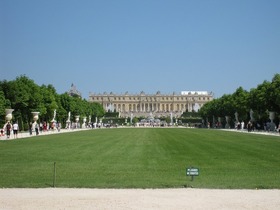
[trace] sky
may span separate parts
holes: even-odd
[[[179,93],[183,91],[206,91],[213,92],[216,98],[233,93],[239,86],[249,91],[266,80],[271,81],[274,75],[280,72],[280,0],[274,0],[98,0],[0,0],[0,80],[14,80],[21,75],[25,75],[39,85],[53,85],[59,94],[68,91],[73,83],[82,94],[83,98],[88,99],[90,93],[101,93],[106,92],[139,94],[142,90],[147,94],[154,94],[159,90],[162,94]]]

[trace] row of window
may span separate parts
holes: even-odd
[[[165,100],[169,101],[168,100],[172,101],[176,98],[173,99],[173,97],[163,97],[159,98],[153,97],[155,98],[149,97],[144,98],[136,97],[138,98],[132,97],[127,98],[123,97],[124,98],[119,97],[109,98],[111,97],[106,98],[100,97],[92,97],[92,100],[95,101],[95,100],[97,101],[102,100],[100,101],[107,100],[111,100],[113,99],[115,101],[120,100],[118,101],[125,100],[123,101],[130,100],[137,100],[139,101],[140,99],[148,101],[156,101],[160,99],[164,101]],[[209,102],[210,98],[211,97],[196,97],[198,98],[192,97],[178,97],[177,96],[177,101],[181,100],[184,101],[189,100],[193,100],[193,101],[197,99],[200,100],[204,100],[202,101],[208,100]]]
[[[159,105],[153,104],[146,104],[141,106],[138,104],[130,104],[127,106],[124,104],[107,104],[106,107],[111,110],[117,109],[119,111],[148,111],[146,110],[155,111],[160,110],[165,111],[174,110],[172,111],[177,111],[184,110],[188,108],[188,105],[186,104],[175,104],[177,105],[169,104],[163,104]],[[191,107],[192,109],[195,105],[196,104],[191,104],[190,108]],[[199,107],[202,105],[196,105],[199,106]],[[176,109],[176,110],[173,109],[177,108]]]

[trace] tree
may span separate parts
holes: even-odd
[[[63,95],[56,94],[56,98],[57,106],[58,107],[57,110],[57,118],[56,120],[61,123],[63,124],[67,122],[66,121],[68,118],[68,113],[62,105],[61,100],[61,96]]]
[[[51,85],[46,85],[38,86],[35,82],[24,75],[22,75],[11,81],[0,81],[0,115],[5,115],[5,108],[13,108],[14,110],[13,114],[16,120],[18,120],[21,127],[27,126],[28,122],[32,120],[32,111],[40,111],[40,116],[39,120],[49,121],[53,119],[54,110],[56,109],[57,113],[56,120],[61,122],[65,122],[68,117],[68,112],[71,112],[72,120],[74,120],[73,116],[78,115],[82,117],[99,117],[104,116],[105,112],[101,104],[96,103],[92,103],[80,98],[78,95],[70,96],[66,93],[60,95],[56,92],[55,88]]]
[[[42,85],[40,88],[42,98],[42,102],[40,104],[39,109],[41,117],[40,118],[45,120],[46,121],[50,121],[53,117],[54,110],[57,110],[58,107],[56,99],[57,94],[55,88],[51,85],[45,86],[47,85]]]
[[[267,95],[270,84],[270,82],[266,81],[262,82],[264,83],[258,85],[257,88],[253,88],[249,93],[248,98],[248,107],[259,114],[260,116],[263,112],[264,113],[268,110],[266,109],[270,109],[267,98]]]
[[[137,117],[134,117],[132,120],[133,124],[136,125],[139,121]]]
[[[95,117],[99,117],[97,118],[104,116],[105,112],[105,111],[102,106],[101,104],[97,103],[90,103],[91,110],[92,112],[92,116]]]
[[[1,120],[5,118],[3,117],[1,117],[5,115],[6,101],[5,97],[4,92],[0,90],[0,111],[1,121],[0,119],[1,125],[0,124],[1,128],[3,123],[4,125],[4,119],[3,121]]]
[[[247,118],[247,114],[249,110],[248,107],[248,99],[249,93],[241,87],[239,87],[232,95],[232,99],[233,107],[238,114],[239,115],[239,119],[244,120]]]
[[[273,78],[271,83],[268,89],[267,90],[267,98],[269,106],[271,110],[268,111],[274,111],[278,113],[280,113],[280,74],[276,74]]]
[[[22,126],[24,121],[26,123],[32,119],[32,115],[31,112],[34,111],[38,111],[41,105],[42,101],[42,96],[40,91],[40,87],[36,84],[35,85],[34,81],[25,76],[21,76],[16,78],[16,80],[8,82],[9,86],[6,97],[11,101],[11,106],[14,110],[15,108],[14,114],[15,118],[16,118],[20,119]]]

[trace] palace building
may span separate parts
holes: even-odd
[[[213,100],[213,93],[205,91],[182,91],[178,94],[174,92],[171,94],[161,94],[159,91],[155,94],[145,94],[143,91],[138,94],[130,94],[127,92],[123,94],[116,94],[112,92],[100,94],[90,93],[89,98],[89,102],[95,102],[100,103],[106,111],[119,112],[120,117],[129,117],[132,115],[138,117],[146,117],[151,115],[151,113],[154,117],[169,116],[171,112],[175,116],[180,116],[184,112],[196,112],[207,102]]]

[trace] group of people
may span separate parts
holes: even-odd
[[[30,122],[29,125],[29,134],[32,135],[34,131],[36,135],[39,135],[40,132],[52,130],[54,131],[55,130],[60,131],[61,125],[59,122],[53,122],[49,124],[49,123],[44,122],[44,123]],[[0,138],[5,137],[6,135],[6,139],[10,139],[13,133],[13,135],[14,139],[18,138],[19,128],[18,122],[17,121],[13,123],[9,121],[3,126],[3,127],[0,131]]]
[[[246,127],[249,133],[250,132],[254,130],[254,126],[252,122],[250,120],[247,124],[246,126],[243,120],[240,124],[239,120],[237,123],[236,121],[235,128],[238,130],[244,130]]]
[[[60,122],[56,122],[54,121],[50,123],[45,122],[41,123],[33,122],[35,123],[30,122],[29,127],[29,132],[31,136],[33,133],[34,130],[35,132],[36,133],[34,134],[39,135],[40,132],[45,132],[50,130],[54,131],[55,130],[60,131],[61,126]]]
[[[261,124],[257,122],[258,123],[254,123],[250,121],[249,121],[245,127],[245,124],[242,120],[241,124],[240,122],[238,122],[235,124],[235,128],[238,130],[242,130],[246,128],[247,128],[248,132],[254,131],[255,129],[259,131],[261,130],[275,132],[279,132],[280,135],[280,122],[278,126],[278,127],[274,124],[276,123],[270,122],[264,123],[262,127]]]
[[[1,128],[1,137],[6,135],[6,138],[9,139],[10,139],[11,133],[13,133],[14,137],[14,138],[18,138],[18,134],[19,126],[17,122],[16,122],[12,124],[9,120],[4,126],[2,130]]]

